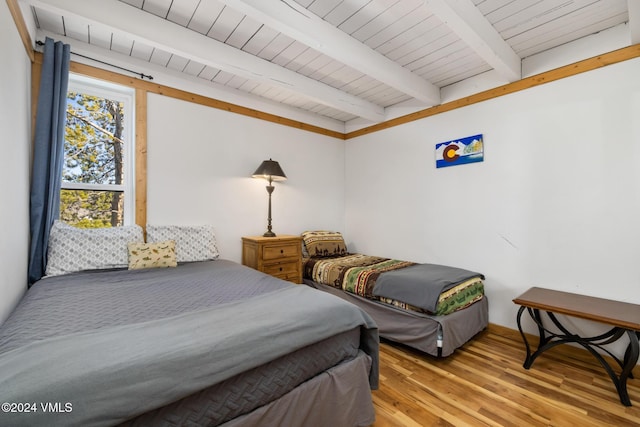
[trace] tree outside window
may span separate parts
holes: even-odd
[[[60,213],[61,220],[71,225],[83,228],[112,227],[119,226],[130,222],[132,206],[127,201],[127,196],[132,196],[132,161],[127,154],[131,152],[129,142],[132,134],[130,112],[131,96],[127,97],[116,91],[112,93],[102,83],[96,88],[84,81],[70,80],[67,104],[67,120],[65,130],[65,159],[63,168]]]

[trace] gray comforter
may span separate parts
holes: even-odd
[[[378,380],[377,331],[375,324],[366,313],[337,298],[304,286],[295,286],[227,261],[187,264],[174,269],[105,272],[46,279],[35,285],[0,331],[0,402],[35,403],[36,412],[26,413],[0,413],[0,425],[112,425],[171,402],[317,341],[361,325],[363,329],[361,347],[373,360],[369,384],[375,389]],[[57,403],[58,413],[45,412],[42,404]],[[99,320],[102,311],[109,320]],[[157,304],[171,308],[152,308]],[[108,315],[115,310],[119,316]],[[126,310],[115,309],[124,305]]]
[[[383,273],[378,278],[374,286],[373,292],[374,296],[389,298],[400,301],[408,302],[429,312],[435,313],[440,294],[469,279],[476,277],[484,279],[482,274],[464,269],[434,264],[417,264],[409,267]]]

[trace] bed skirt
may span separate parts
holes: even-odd
[[[279,399],[259,408],[248,414],[241,416],[222,425],[222,427],[300,426],[364,427],[372,425],[376,421],[369,383],[366,378],[370,369],[370,359],[365,353],[361,352],[356,358],[331,368],[299,386]]]
[[[438,316],[403,310],[390,305],[364,298],[327,285],[304,279],[305,284],[337,296],[358,306],[367,312],[377,323],[380,337],[404,344],[437,357],[446,357],[453,353],[455,349],[467,342],[488,325],[488,300],[486,296],[468,307],[444,316]]]
[[[123,424],[132,427],[138,426],[173,427],[180,425],[201,425],[235,427],[287,426],[296,427],[328,425],[335,427],[361,427],[373,425],[375,417],[368,375],[371,367],[371,358],[361,351],[356,356],[324,371],[299,385],[277,399],[221,424],[212,421],[219,417],[219,409],[216,404],[218,389],[212,387],[173,404],[147,413]]]

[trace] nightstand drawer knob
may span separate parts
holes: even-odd
[[[280,253],[283,254],[284,252],[283,248],[282,250],[281,248]]]
[[[283,268],[281,267],[278,269],[281,271],[283,271]]]

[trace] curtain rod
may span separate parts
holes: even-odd
[[[71,51],[70,53],[77,56],[84,58],[116,68],[133,74],[138,76],[142,79],[146,78],[153,81],[153,76],[144,74],[140,72],[138,72],[119,66],[103,61],[93,58],[80,54]],[[36,45],[40,46],[44,46],[45,43],[41,41],[36,41]]]

